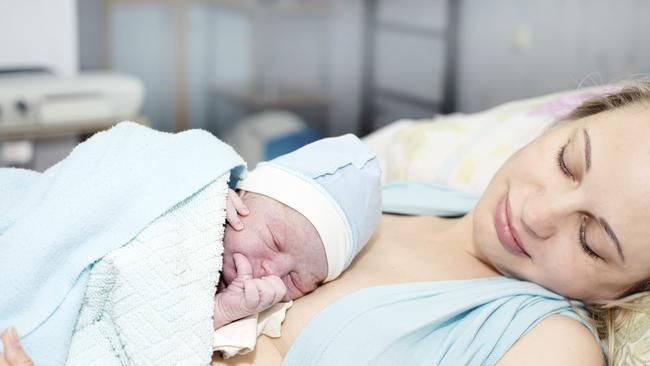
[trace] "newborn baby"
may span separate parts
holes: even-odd
[[[276,304],[298,298],[312,291],[322,283],[335,279],[349,266],[355,256],[367,242],[379,221],[381,209],[380,169],[375,155],[354,135],[346,135],[342,137],[323,139],[268,162],[261,163],[238,183],[239,194],[231,190],[228,195],[222,271],[215,298],[214,327],[218,329],[236,320],[260,313]]]
[[[302,214],[278,201],[263,195],[241,190],[239,195],[231,190],[228,195],[227,208],[227,223],[224,235],[224,258],[221,276],[215,301],[214,325],[215,329],[233,321],[261,312],[281,301],[289,301],[300,297],[312,291],[326,279],[328,266],[322,241],[315,228]]]

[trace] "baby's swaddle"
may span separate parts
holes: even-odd
[[[226,173],[208,186],[154,221],[124,247],[112,251],[93,266],[73,337],[67,365],[208,365],[212,357],[214,295],[222,263],[225,210],[229,174]]]
[[[230,177],[229,184],[235,184],[246,166],[233,149],[205,131],[191,130],[173,134],[156,131],[131,123],[121,123],[110,130],[96,134],[75,148],[67,158],[42,173],[0,167],[0,268],[4,269],[0,289],[0,330],[13,325],[18,330],[23,347],[38,366],[65,364],[71,341],[93,265],[108,254],[130,242],[164,214],[170,212],[227,173]]]

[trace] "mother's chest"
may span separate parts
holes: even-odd
[[[309,295],[297,300],[288,314],[284,324],[282,337],[276,341],[276,346],[284,353],[302,328],[313,316],[330,304],[351,293],[364,288],[372,286],[411,282],[445,280],[482,277],[489,274],[482,269],[480,263],[458,251],[450,250],[444,246],[436,245],[426,241],[397,235],[382,235],[370,244],[369,248],[360,254],[352,265],[340,278],[321,287]]]

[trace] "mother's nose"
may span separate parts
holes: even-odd
[[[549,193],[547,190],[541,189],[534,192],[530,192],[524,199],[521,211],[521,218],[522,224],[536,236],[543,239],[553,236],[561,225],[569,221],[571,217],[581,212],[579,199],[574,191],[565,193]]]

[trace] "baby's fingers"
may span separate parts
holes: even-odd
[[[244,203],[241,198],[236,192],[231,189],[229,191],[228,197],[230,198],[233,205],[239,215],[243,216],[247,216],[250,212],[246,205]]]
[[[247,310],[251,311],[255,311],[258,307],[260,302],[260,295],[257,284],[257,280],[253,279],[244,281],[244,306]]]
[[[286,295],[287,289],[285,285],[281,279],[277,276],[267,276],[260,279],[259,280],[261,284],[259,285],[260,293],[260,307],[263,308],[261,311],[266,309],[277,303]]]
[[[228,198],[226,208],[226,220],[229,225],[234,229],[238,231],[242,230],[244,226],[240,219],[236,209],[230,198]]]
[[[253,279],[246,281],[244,285],[245,289],[245,307],[254,314],[265,310],[282,300],[286,293],[287,289],[282,280],[277,276],[268,276],[258,279]]]
[[[236,276],[244,281],[252,279],[253,275],[252,265],[251,264],[246,256],[240,253],[233,253],[233,260],[235,264]]]
[[[288,291],[288,290],[285,284],[279,277],[275,277],[276,281],[272,282],[275,289],[275,297],[273,301],[273,305],[279,302],[284,298]]]

